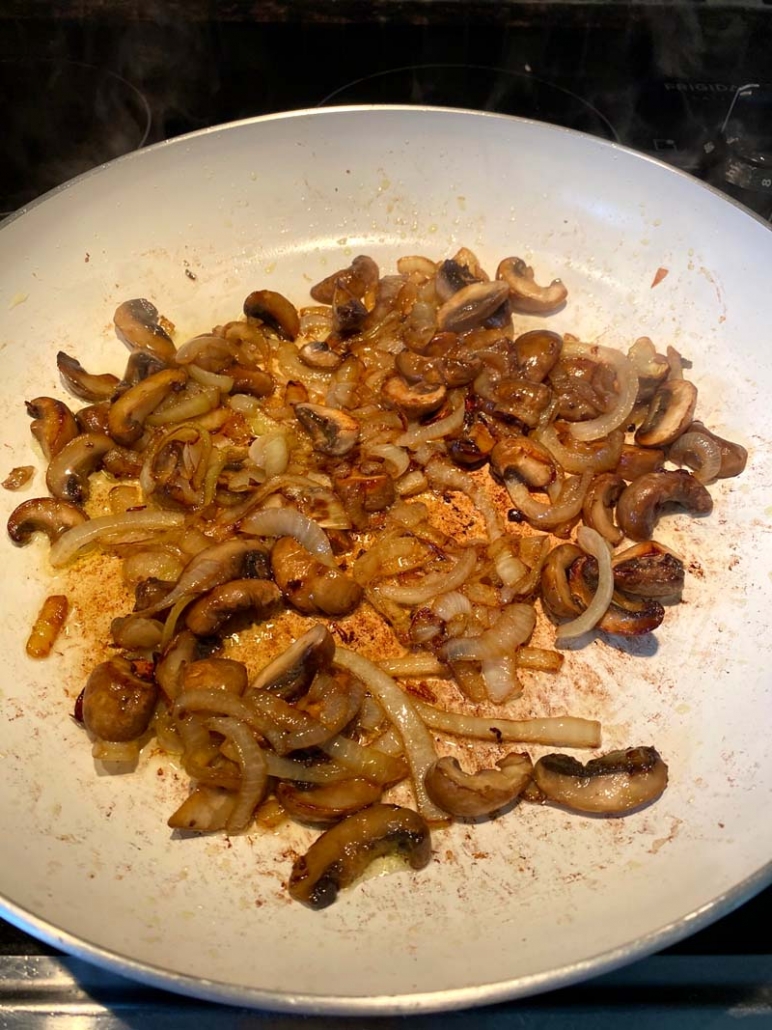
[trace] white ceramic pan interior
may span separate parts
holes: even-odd
[[[389,270],[399,255],[417,253],[440,259],[466,244],[490,267],[510,253],[526,257],[546,279],[560,275],[570,290],[570,303],[550,324],[590,340],[624,346],[643,333],[691,358],[704,421],[750,449],[748,472],[712,488],[717,507],[711,519],[670,518],[656,535],[684,555],[689,572],[683,605],[670,610],[656,638],[620,651],[600,639],[568,655],[560,676],[514,706],[515,714],[572,712],[604,721],[604,748],[653,743],[670,762],[671,784],[660,802],[623,820],[601,820],[526,805],[501,820],[434,833],[435,858],[425,870],[366,879],[318,914],[288,900],[282,885],[304,833],[174,840],[164,821],[184,794],[184,785],[149,759],[131,776],[97,775],[84,734],[68,716],[88,657],[76,626],[52,658],[37,665],[23,655],[29,624],[51,583],[43,541],[22,550],[3,540],[0,790],[0,911],[19,925],[76,954],[154,984],[212,999],[305,1012],[407,1012],[472,1005],[548,989],[618,965],[681,937],[760,889],[770,879],[772,762],[770,712],[770,455],[772,375],[768,304],[772,233],[753,217],[682,174],[605,142],[544,125],[489,115],[418,109],[338,109],[248,121],[159,145],[84,176],[5,224],[0,232],[0,376],[3,474],[31,459],[24,398],[63,392],[54,368],[58,348],[74,354],[90,369],[121,371],[126,354],[112,336],[111,313],[122,299],[147,295],[187,335],[238,315],[244,296],[254,288],[274,288],[305,304],[308,285],[365,252]],[[3,513],[43,488],[40,457],[38,474],[25,495],[2,493]],[[652,288],[658,268],[668,275]]]

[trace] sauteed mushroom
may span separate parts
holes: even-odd
[[[240,697],[246,691],[248,684],[248,675],[246,667],[242,662],[222,657],[210,657],[193,661],[183,667],[182,674],[182,686],[184,690],[218,689]]]
[[[437,311],[437,325],[441,331],[464,332],[480,324],[500,307],[508,297],[509,291],[506,284],[494,281],[487,282],[474,282],[453,293],[450,297]]]
[[[308,689],[317,672],[330,669],[335,651],[335,642],[329,631],[322,624],[317,624],[299,638],[285,651],[261,670],[251,684],[250,691],[268,690],[287,700],[292,700],[304,694]]]
[[[422,869],[431,859],[431,845],[429,829],[422,817],[412,810],[393,805],[376,804],[351,815],[321,835],[305,855],[294,861],[289,883],[289,892],[292,897],[316,909],[327,907],[335,901],[339,890],[352,884],[372,860],[385,854],[394,853],[402,855],[414,870]]]
[[[319,785],[299,784],[285,781],[278,784],[275,793],[283,808],[294,818],[306,823],[326,825],[337,823],[342,819],[375,803],[380,799],[383,789],[381,785],[373,783],[361,777],[356,777],[328,784]]]
[[[175,359],[176,349],[170,336],[160,323],[158,309],[144,297],[123,302],[116,310],[114,316],[114,323],[117,337],[132,350],[148,351],[164,362],[171,362]]]
[[[35,532],[43,532],[52,543],[68,530],[87,521],[87,515],[74,504],[66,500],[48,497],[28,499],[20,504],[12,513],[8,520],[7,526],[8,534],[15,543],[23,545],[27,544]]]
[[[110,434],[116,442],[126,445],[134,444],[142,435],[145,420],[173,390],[181,388],[187,380],[187,373],[182,369],[173,369],[169,368],[152,374],[127,390],[111,406],[108,418]]]
[[[80,435],[71,440],[50,462],[46,475],[46,483],[50,492],[54,497],[80,504],[88,498],[90,490],[89,477],[100,465],[105,455],[115,446],[109,436],[94,433]]]
[[[694,477],[704,484],[719,478],[729,478],[738,475],[744,470],[747,460],[747,450],[740,445],[726,440],[711,432],[702,422],[693,421],[686,430],[671,446],[668,452],[669,461],[693,469]]]
[[[118,742],[138,739],[147,729],[155,707],[158,689],[155,683],[137,676],[131,662],[124,657],[117,657],[97,665],[88,678],[83,697],[83,720],[87,728],[100,740]]]
[[[430,768],[425,777],[426,789],[431,799],[442,809],[452,815],[464,818],[475,818],[489,815],[508,805],[519,796],[530,780],[533,768],[530,757],[526,754],[512,752],[496,762],[498,769],[485,769],[473,774],[463,772],[457,759],[450,757],[442,757]]]
[[[269,290],[259,290],[250,293],[244,302],[243,309],[248,321],[257,320],[273,329],[285,339],[294,340],[298,334],[300,327],[300,322],[297,310],[291,302],[280,293]]]
[[[683,562],[674,554],[655,541],[647,541],[635,545],[614,556],[612,564],[616,589],[637,597],[652,598],[667,598],[680,596],[684,587],[685,571]]]
[[[444,384],[434,384],[427,382],[417,382],[410,384],[399,374],[388,378],[382,386],[382,395],[387,402],[400,410],[410,419],[417,419],[437,411],[443,404],[447,396],[447,390]]]
[[[668,767],[653,747],[639,747],[614,751],[583,765],[572,757],[560,754],[547,755],[537,761],[533,771],[534,782],[546,799],[577,811],[610,815],[623,814],[655,800],[665,791],[668,779]]]
[[[516,478],[521,480],[532,489],[544,489],[554,481],[556,472],[553,459],[548,450],[532,438],[517,434],[502,439],[494,446],[490,456],[490,465],[493,475],[502,482]]]
[[[697,389],[691,382],[683,379],[674,379],[664,383],[653,396],[645,419],[634,435],[637,444],[649,447],[661,447],[671,443],[683,433],[693,418],[697,400]]]
[[[354,448],[359,439],[360,430],[358,422],[353,417],[342,411],[316,404],[300,403],[295,406],[295,414],[300,422],[310,435],[315,448],[328,456],[339,457],[346,455]]]
[[[40,445],[47,460],[54,458],[72,440],[78,435],[79,429],[76,419],[68,407],[63,402],[47,397],[39,397],[25,404],[28,415],[33,419],[30,428],[32,433]]]
[[[275,582],[290,603],[300,611],[308,614],[345,615],[354,609],[362,597],[362,588],[337,568],[327,565],[314,556],[292,537],[283,537],[276,542],[271,553],[271,564]]]
[[[333,371],[340,367],[343,361],[342,356],[331,349],[325,341],[312,341],[303,345],[298,352],[299,359],[310,368],[320,371]]]
[[[625,488],[625,482],[622,477],[614,473],[606,472],[595,477],[588,488],[583,504],[583,519],[585,524],[595,529],[614,546],[620,544],[624,535],[622,531],[613,521],[613,509]]]
[[[520,375],[532,382],[539,383],[543,381],[559,359],[563,344],[562,337],[557,333],[544,329],[538,329],[522,334],[515,339],[512,348]]]
[[[198,636],[212,636],[220,633],[231,618],[237,615],[249,615],[254,621],[264,619],[276,606],[282,594],[276,585],[266,580],[254,579],[236,579],[216,587],[193,604],[186,614],[186,623],[189,629]]]
[[[101,374],[89,374],[78,361],[61,350],[57,355],[57,366],[63,381],[71,393],[83,400],[91,402],[97,402],[110,399],[113,395],[120,381],[118,377],[109,373]]]
[[[620,527],[629,539],[643,541],[651,538],[660,515],[671,506],[680,508],[692,515],[706,515],[712,511],[713,504],[711,496],[704,486],[689,473],[682,470],[647,473],[634,481],[622,492],[617,505],[617,519]]]
[[[536,284],[534,270],[519,257],[511,257],[503,260],[499,265],[497,271],[497,279],[505,282],[509,290],[510,302],[515,310],[528,313],[549,314],[563,305],[568,295],[565,285],[558,279],[553,280],[547,288]]]

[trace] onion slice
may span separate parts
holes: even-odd
[[[596,558],[598,566],[598,586],[590,604],[580,616],[570,622],[563,624],[557,631],[556,642],[561,643],[576,639],[596,626],[608,609],[612,599],[614,588],[613,573],[611,563],[611,554],[607,543],[596,530],[582,526],[577,535],[577,543],[588,554]]]
[[[583,358],[608,365],[615,371],[619,389],[617,401],[612,409],[599,417],[588,421],[571,423],[569,429],[575,439],[583,441],[595,440],[606,436],[613,430],[623,425],[634,407],[639,388],[638,375],[634,364],[625,354],[612,348],[597,344],[590,344],[577,341],[565,341],[563,345],[562,356]]]
[[[266,761],[263,751],[258,745],[245,723],[233,718],[212,717],[205,722],[207,728],[221,734],[234,746],[242,776],[234,808],[227,820],[226,827],[227,832],[240,832],[247,828],[257,805],[265,794],[268,781],[268,774]]]
[[[465,404],[463,392],[459,392],[454,399],[455,406],[451,412],[443,418],[425,425],[415,424],[395,440],[397,447],[404,447],[415,450],[425,443],[443,438],[459,431],[463,426],[465,414]]]
[[[317,523],[294,508],[285,507],[265,509],[247,515],[241,522],[239,527],[242,532],[257,536],[270,537],[292,537],[308,551],[330,566],[335,566],[331,544],[326,534]]]
[[[381,595],[389,600],[402,605],[411,606],[425,603],[440,594],[445,594],[462,586],[473,572],[477,563],[477,551],[473,548],[468,548],[450,570],[428,574],[419,582],[413,585],[381,585],[380,590]]]
[[[52,545],[49,557],[51,564],[57,568],[64,566],[79,552],[88,546],[108,540],[112,543],[118,542],[125,543],[140,540],[155,532],[178,527],[184,523],[184,515],[176,512],[143,510],[123,513],[115,516],[103,516],[91,519],[67,531]]]
[[[438,709],[422,701],[414,700],[413,705],[426,726],[435,730],[459,736],[464,736],[496,742],[540,744],[553,747],[594,748],[599,747],[601,742],[601,726],[598,721],[568,716],[513,720],[466,715],[460,713]]]
[[[429,768],[438,760],[433,741],[413,702],[394,680],[369,660],[360,655],[342,648],[336,648],[334,664],[347,670],[360,679],[381,704],[388,718],[396,727],[402,738],[411,773],[419,813],[429,822],[447,822],[447,814],[432,802],[426,790],[424,780]]]

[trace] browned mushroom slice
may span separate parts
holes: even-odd
[[[499,265],[497,271],[497,279],[505,282],[509,290],[510,301],[514,309],[521,312],[546,314],[555,311],[564,304],[568,294],[566,287],[559,279],[553,280],[548,287],[541,286],[536,283],[534,270],[518,257],[510,257],[503,260]]]
[[[615,547],[622,541],[624,535],[622,531],[613,521],[613,509],[626,486],[622,477],[614,473],[607,472],[596,476],[591,483],[583,503],[583,519],[585,524],[598,532]]]
[[[443,404],[447,396],[447,390],[444,384],[435,384],[428,382],[419,382],[409,383],[400,375],[387,377],[382,387],[382,396],[386,402],[400,410],[410,419],[417,419],[437,411]]]
[[[48,467],[46,475],[46,483],[52,495],[57,498],[79,504],[85,501],[89,495],[89,476],[100,466],[105,455],[114,445],[111,439],[103,434],[81,434],[73,439],[53,458]]]
[[[28,499],[20,504],[10,515],[7,525],[8,534],[14,543],[24,545],[28,543],[35,532],[43,532],[52,543],[70,529],[87,521],[88,516],[73,503],[60,499],[47,497]]]
[[[621,495],[617,505],[617,520],[625,535],[632,540],[643,541],[651,539],[660,515],[670,508],[679,508],[692,515],[707,515],[712,511],[713,503],[708,490],[689,473],[683,470],[648,473],[631,482]]]
[[[696,478],[703,483],[708,483],[718,478],[729,478],[740,474],[744,469],[747,462],[747,450],[740,445],[724,439],[711,432],[702,422],[695,421],[690,424],[685,432],[673,443],[668,452],[668,459],[674,463],[692,469]]]
[[[275,792],[277,798],[289,815],[300,821],[312,824],[330,825],[379,801],[384,787],[359,777],[327,784],[317,785],[287,782],[282,782],[277,785]]]
[[[440,330],[461,333],[479,325],[502,305],[507,298],[509,291],[506,283],[494,282],[473,282],[452,295],[437,311],[437,324]]]
[[[76,419],[68,407],[61,401],[47,397],[40,397],[26,403],[27,414],[33,419],[30,427],[33,435],[40,445],[47,460],[54,458],[65,446],[79,434],[79,428]]]
[[[635,545],[614,556],[612,564],[616,589],[638,597],[659,598],[679,597],[682,592],[685,576],[685,569],[682,560],[655,541],[647,541]]]
[[[481,280],[473,274],[469,268],[453,259],[447,259],[440,264],[437,270],[435,278],[435,290],[440,301],[444,302],[465,287]]]
[[[692,420],[697,400],[697,388],[690,382],[683,379],[674,379],[666,382],[659,388],[652,399],[645,419],[635,434],[635,442],[640,445],[650,447],[663,447],[675,441],[686,429]]]
[[[611,602],[606,611],[597,624],[597,628],[606,633],[624,636],[640,636],[653,631],[663,622],[665,612],[662,604],[654,597],[637,598],[623,594],[615,589]],[[596,559],[589,556],[583,556],[573,563],[568,570],[568,582],[570,594],[583,610],[589,607],[595,594],[598,578]]]
[[[376,473],[368,475],[355,471],[345,476],[335,476],[333,482],[337,493],[343,503],[346,513],[355,527],[361,530],[367,526],[369,515],[389,508],[395,499],[394,479],[386,473]]]
[[[74,414],[81,433],[100,433],[109,435],[109,419],[110,401],[102,401],[80,409]]]
[[[114,323],[117,337],[132,350],[148,351],[164,362],[171,362],[175,359],[176,348],[165,328],[161,324],[157,308],[147,299],[139,298],[124,302],[115,310]]]
[[[448,454],[454,463],[465,469],[474,470],[481,467],[489,460],[496,443],[496,439],[486,424],[479,419],[466,418],[464,428],[461,435],[447,441]]]
[[[512,752],[496,762],[498,769],[484,769],[472,774],[464,772],[455,758],[443,757],[431,766],[425,777],[425,785],[430,798],[442,809],[452,815],[463,818],[475,818],[487,816],[503,808],[517,798],[530,780],[533,768],[531,760],[527,754]]]
[[[239,696],[245,693],[248,686],[248,672],[246,667],[241,661],[219,657],[209,657],[192,661],[182,668],[182,686],[185,691],[196,690],[221,690]]]
[[[537,426],[543,413],[549,406],[551,399],[551,391],[545,384],[532,382],[515,376],[501,376],[486,366],[474,381],[473,388],[484,410],[496,418],[506,422],[520,423],[531,429]]]
[[[276,607],[281,597],[281,592],[276,585],[266,580],[258,579],[236,579],[215,588],[197,601],[187,610],[186,623],[189,629],[198,636],[208,636],[220,634],[230,620],[237,616],[248,617],[253,621],[265,619]]]
[[[646,448],[628,444],[623,444],[621,454],[614,471],[626,481],[631,482],[643,475],[653,472],[665,471],[665,451],[657,448]]]
[[[151,375],[126,391],[111,405],[108,418],[110,434],[116,442],[125,445],[133,444],[142,436],[145,420],[172,391],[181,389],[187,381],[187,373],[182,369],[165,369]]]
[[[524,378],[532,382],[540,383],[544,380],[559,359],[563,344],[562,337],[557,333],[543,329],[538,329],[527,332],[517,337],[512,346],[512,350],[515,356],[519,373]]]
[[[60,350],[57,355],[57,366],[63,381],[72,394],[89,402],[97,402],[111,398],[120,382],[117,376],[108,373],[102,374],[89,374],[78,361]]]
[[[490,458],[490,470],[498,480],[504,482],[509,479],[518,478],[532,489],[544,489],[555,480],[555,466],[552,456],[548,450],[532,438],[517,434],[501,439],[493,448]]]
[[[292,303],[280,293],[269,290],[259,290],[250,293],[244,302],[243,309],[248,321],[257,320],[273,329],[285,339],[294,340],[298,334],[300,327],[300,322],[298,312]]]
[[[322,834],[306,853],[294,862],[288,888],[291,897],[316,909],[327,907],[336,900],[339,890],[352,884],[375,858],[391,853],[403,856],[412,868],[418,870],[427,865],[431,857],[431,842],[429,829],[423,818],[415,811],[394,805],[377,804],[355,813]]]
[[[297,354],[301,362],[316,371],[331,372],[339,368],[343,361],[343,357],[330,348],[327,342],[321,341],[310,341],[302,346]]]
[[[300,611],[309,614],[322,614],[338,616],[350,613],[361,600],[363,592],[360,586],[338,569],[324,563],[314,556],[292,537],[283,537],[276,542],[271,553],[271,564],[275,582],[290,603]]]
[[[86,726],[100,740],[120,742],[137,739],[144,733],[154,712],[158,689],[155,683],[142,678],[136,674],[133,664],[125,658],[117,657],[99,664],[92,672],[87,682],[83,697],[83,719]]]
[[[358,294],[347,282],[339,281],[335,286],[332,302],[333,323],[332,321],[333,332],[342,336],[348,336],[357,332],[362,329],[369,313],[368,309]]]
[[[573,618],[583,612],[583,606],[578,603],[571,593],[567,574],[572,565],[585,554],[576,544],[562,544],[550,551],[542,569],[541,578],[541,588],[543,601],[550,612],[558,618]]]
[[[268,396],[273,392],[275,384],[271,374],[261,369],[249,368],[236,364],[228,368],[227,375],[234,380],[233,392],[247,394],[258,398]]]
[[[356,445],[359,439],[360,429],[359,424],[353,417],[342,411],[316,404],[300,403],[295,405],[295,414],[300,422],[310,435],[315,449],[330,456],[339,457],[349,453]]]
[[[317,672],[327,670],[331,667],[335,649],[335,641],[331,634],[322,624],[315,626],[300,637],[285,651],[261,670],[250,685],[249,691],[268,690],[287,700],[292,700],[302,695],[307,691]]]
[[[338,284],[343,283],[348,287],[352,295],[360,299],[377,285],[379,278],[379,270],[377,264],[369,257],[365,255],[356,256],[349,267],[337,271],[313,286],[310,291],[311,297],[320,303],[329,305],[333,303],[335,289]],[[399,280],[400,287],[403,282]]]
[[[639,747],[610,752],[583,765],[572,757],[560,754],[547,755],[537,761],[533,773],[534,782],[546,799],[563,806],[581,812],[614,815],[624,814],[656,800],[665,790],[668,780],[667,766],[654,747]]]

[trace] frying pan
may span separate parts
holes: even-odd
[[[310,912],[285,897],[290,852],[310,839],[303,829],[232,838],[174,839],[164,822],[186,791],[174,769],[147,755],[132,776],[95,770],[88,743],[69,715],[89,660],[89,634],[105,628],[103,606],[69,630],[52,658],[35,664],[23,655],[28,626],[44,595],[55,591],[42,542],[21,550],[3,542],[0,780],[0,910],[17,925],[76,955],[155,985],[201,997],[259,1007],[319,1013],[403,1013],[467,1006],[542,991],[604,971],[673,942],[740,903],[768,882],[772,868],[770,684],[770,405],[772,366],[767,307],[772,235],[754,216],[680,173],[609,143],[545,125],[511,118],[437,109],[355,108],[296,113],[233,124],[160,145],[82,176],[4,224],[0,236],[0,378],[3,456],[7,468],[31,462],[24,398],[60,392],[54,354],[63,347],[91,369],[120,371],[126,357],[112,336],[111,314],[120,300],[147,295],[177,324],[180,338],[237,316],[244,296],[257,287],[279,290],[303,304],[309,285],[364,251],[390,271],[397,256],[420,252],[438,260],[468,245],[489,268],[506,254],[525,256],[543,278],[562,277],[570,300],[550,327],[622,347],[643,333],[691,358],[703,420],[751,451],[747,473],[712,488],[717,507],[711,519],[668,518],[657,537],[683,555],[689,571],[683,605],[671,608],[657,636],[625,647],[603,638],[567,653],[563,672],[513,705],[513,714],[570,712],[603,720],[605,748],[653,743],[670,763],[671,784],[659,803],[623,819],[594,819],[527,805],[495,821],[437,831],[429,868],[365,879],[324,912]],[[2,493],[6,516],[24,495]],[[26,496],[43,490],[40,470]]]

